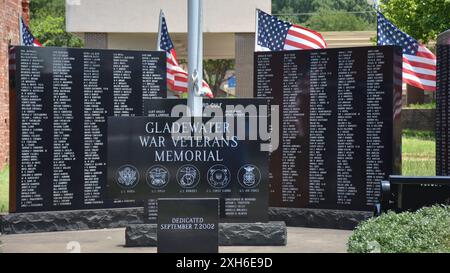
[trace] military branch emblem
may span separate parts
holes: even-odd
[[[256,187],[260,183],[261,175],[259,168],[254,165],[250,164],[246,164],[239,169],[237,176],[239,182],[242,187],[247,188],[252,188]]]
[[[158,189],[163,188],[168,184],[169,180],[169,173],[168,169],[161,165],[155,165],[151,167],[150,167],[146,173],[146,179],[147,183],[150,187]]]
[[[198,169],[195,166],[191,165],[184,165],[178,170],[177,175],[177,180],[179,185],[184,188],[195,188],[199,182],[200,178],[200,173]]]
[[[229,170],[226,166],[219,164],[211,167],[208,171],[207,176],[207,180],[211,187],[219,189],[225,188],[229,183],[231,179]]]
[[[130,189],[135,187],[139,181],[139,173],[136,167],[135,167],[131,165],[124,165],[117,169],[116,176],[116,181],[119,186],[126,189]]]

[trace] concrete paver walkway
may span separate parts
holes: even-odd
[[[82,252],[125,252],[138,253],[142,252],[155,253],[157,247],[124,247],[125,239],[125,228],[113,229],[56,232],[46,233],[20,234],[14,235],[4,235],[0,237],[2,243],[1,248],[4,253],[14,252],[15,253],[25,252],[30,253],[52,252],[63,253],[78,249]],[[291,252],[346,252],[346,243],[352,231],[342,230],[320,229],[293,227],[288,227],[288,239],[287,246],[268,247],[262,246],[234,246],[220,247],[220,252],[227,253],[237,253]]]

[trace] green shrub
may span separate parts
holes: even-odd
[[[403,129],[402,132],[402,136],[406,138],[417,138],[423,140],[430,140],[434,141],[435,139],[435,132],[433,131],[415,130],[407,129]]]
[[[443,252],[450,253],[450,207],[436,206],[419,209],[417,212],[405,212],[397,214],[393,212],[389,212],[376,218],[372,218],[362,223],[358,226],[350,237],[348,243],[348,252],[357,253],[379,252],[386,253],[439,253]]]
[[[0,213],[9,211],[8,210],[9,196],[9,166],[5,166],[1,171],[0,169]]]
[[[411,104],[405,107],[405,109],[436,109],[436,103],[434,100],[434,102],[422,104]]]

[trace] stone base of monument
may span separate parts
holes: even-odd
[[[14,234],[59,231],[82,230],[91,229],[114,228],[125,227],[132,224],[143,224],[145,218],[144,209],[140,207],[135,208],[103,209],[64,211],[21,213],[12,213],[0,216],[0,231],[4,234]],[[269,219],[272,221],[284,221],[287,226],[309,227],[318,228],[353,229],[359,223],[371,217],[372,212],[313,209],[283,208],[275,207],[269,207]]]
[[[273,207],[269,207],[269,219],[272,221],[284,221],[287,226],[301,227],[320,228],[340,229],[351,230],[355,228],[359,223],[372,217],[374,212],[362,211],[339,210],[323,209],[313,209],[295,208]]]
[[[287,242],[287,234],[286,223],[279,221],[274,222],[262,223],[220,223],[219,228],[219,245],[224,246],[284,246]],[[130,247],[157,246],[156,224],[138,224],[136,225],[127,225],[125,233],[125,246]]]
[[[0,216],[0,231],[4,234],[14,234],[57,231],[84,230],[89,229],[117,228],[126,226],[132,224],[136,224],[143,223],[144,213],[142,208],[137,207],[135,208],[108,209],[83,210],[63,211],[36,212],[28,213],[12,213]]]

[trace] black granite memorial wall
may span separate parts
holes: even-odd
[[[450,174],[449,158],[449,152],[450,146],[449,139],[450,128],[449,124],[450,120],[449,111],[450,103],[449,99],[450,95],[450,29],[438,36],[436,48],[437,57],[436,78],[436,133],[435,131],[436,139],[436,175],[441,176],[447,176]]]
[[[11,147],[10,152],[10,212],[17,212],[122,207],[135,205],[134,201],[121,202],[108,199],[106,195],[106,128],[108,116],[143,116],[143,101],[150,98],[166,96],[166,56],[163,52],[108,50],[18,46],[13,49],[14,72],[10,73],[12,86],[10,94]]]
[[[343,48],[330,49],[255,53],[254,72],[254,96],[258,98],[272,98],[272,104],[280,106],[280,147],[270,155],[270,205],[278,207],[337,209],[356,210],[372,210],[380,195],[380,181],[387,178],[390,174],[401,174],[401,133],[400,129],[402,52],[400,47],[383,46],[377,47]]]

